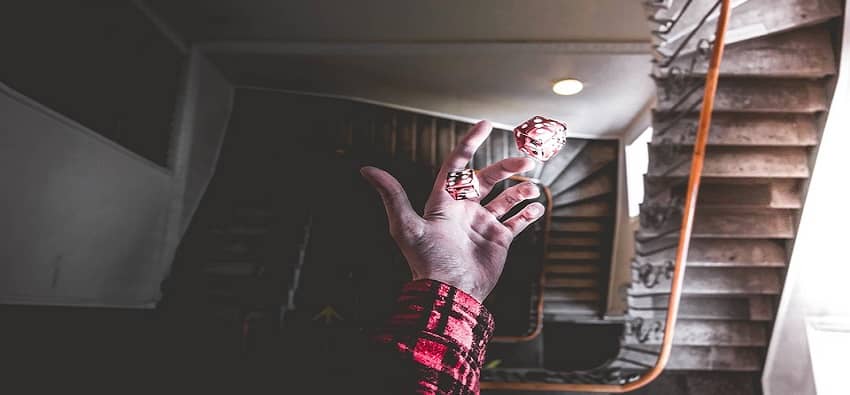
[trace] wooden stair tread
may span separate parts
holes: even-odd
[[[546,260],[598,260],[603,256],[597,251],[584,251],[570,250],[568,251],[549,251],[546,255]]]
[[[547,262],[544,266],[544,272],[547,273],[570,274],[593,274],[599,272],[599,266],[595,264],[581,263],[572,263],[564,264]]]
[[[679,319],[719,320],[744,320],[769,322],[773,320],[776,308],[775,296],[754,295],[756,296],[730,297],[703,296],[697,297],[683,297],[680,302]],[[629,303],[630,307],[629,315],[646,319],[665,319],[667,314],[666,310],[668,300],[667,296],[630,298]]]
[[[703,173],[703,177],[754,178],[805,178],[809,177],[808,150],[803,147],[713,147],[706,152]],[[690,173],[690,160],[692,153],[685,150],[681,152],[664,153],[660,152],[661,148],[656,146],[650,151],[649,176],[685,177]]]
[[[598,301],[574,301],[570,302],[556,301],[546,301],[544,304],[544,314],[548,320],[553,320],[557,321],[558,317],[550,317],[553,316],[565,316],[570,317],[583,316],[588,317],[597,316],[599,313],[599,306]]]
[[[699,208],[764,208],[797,209],[802,208],[802,191],[801,179],[761,178],[750,179],[746,178],[704,178],[701,183],[697,202]],[[650,206],[667,206],[675,203],[674,198],[678,199],[675,204],[680,204],[683,200],[687,180],[683,178],[645,177],[645,195],[644,202]]]
[[[714,104],[714,112],[731,112],[735,113],[746,112],[777,113],[813,113],[827,110],[828,104],[826,100],[827,95],[823,85],[820,81],[805,79],[769,79],[727,78],[719,81]],[[676,95],[662,96],[657,99],[656,114],[671,111],[687,91]],[[699,106],[690,105],[702,99],[701,90],[689,96],[678,108],[682,110],[694,107],[694,112],[699,112]]]
[[[599,289],[599,284],[595,278],[581,278],[571,277],[551,276],[547,275],[544,280],[545,287],[550,288],[554,288],[595,289]]]
[[[594,218],[605,217],[609,217],[613,216],[613,206],[608,200],[591,200],[573,204],[554,208],[552,211],[553,218],[558,217]]]
[[[601,232],[605,229],[605,225],[597,221],[588,220],[570,221],[558,221],[554,217],[550,227],[550,231],[559,232],[589,233],[596,233]]]
[[[558,175],[556,179],[551,182],[549,187],[554,197],[583,180],[617,158],[617,148],[615,144],[607,141],[594,141],[589,143],[579,154],[576,158],[572,160],[564,171]]]
[[[203,266],[202,271],[206,274],[221,276],[253,276],[257,267],[257,262],[253,260],[216,260],[207,262]]]
[[[794,237],[794,215],[793,210],[776,209],[748,210],[728,209],[711,209],[697,209],[694,219],[692,238],[732,238],[763,239],[767,238],[782,239],[790,239]],[[662,235],[673,239],[678,237],[677,230],[681,223],[681,216],[678,214],[669,216],[664,223],[654,228],[641,227],[637,235],[639,241]],[[651,215],[642,207],[641,216],[647,216]]]
[[[703,295],[707,296],[716,295],[778,295],[782,290],[780,274],[777,269],[769,268],[728,268],[695,267],[686,269],[682,294],[687,295]],[[647,287],[638,281],[633,283],[629,291],[629,295],[636,296],[665,294],[670,292],[670,280],[662,277],[659,283],[653,287]],[[637,275],[633,269],[633,277]]]
[[[766,325],[762,322],[734,321],[722,320],[697,320],[679,319],[676,324],[673,341],[673,345],[698,346],[730,346],[753,347],[763,347],[767,346],[768,333]],[[636,345],[642,344],[647,345],[660,345],[663,337],[663,331],[651,331],[645,341],[641,343],[635,334],[625,336],[625,344]],[[657,321],[644,321],[644,325],[652,326],[658,321],[663,328],[664,320]]]
[[[817,131],[815,117],[811,114],[770,114],[748,113],[718,113],[713,116],[709,133],[708,146],[813,146],[817,144]],[[670,143],[690,145],[694,144],[698,120],[698,116],[690,115],[683,118],[670,128],[666,128],[667,123],[659,120],[653,124],[654,133],[652,139],[652,145],[660,145],[664,143]]]
[[[822,25],[811,27],[793,30],[778,34],[759,37],[746,41],[730,44],[725,47],[720,70],[721,76],[789,77],[819,78],[837,73],[829,31]],[[678,58],[671,66],[689,70],[692,58],[699,55],[695,53]],[[702,59],[695,64],[694,71],[697,75],[705,75],[708,65],[707,59]]]
[[[731,347],[713,346],[709,347],[697,346],[673,346],[669,361],[666,366],[668,370],[754,371],[760,371],[762,367],[764,352],[761,347]],[[623,358],[613,363],[611,367],[620,367],[626,369],[637,369],[644,370],[646,365],[653,366],[657,358],[658,346],[648,345],[630,345],[622,350],[619,357]],[[621,360],[624,359],[637,362],[642,365],[637,365]]]
[[[687,267],[784,267],[786,263],[786,255],[784,247],[779,243],[771,240],[755,239],[750,240],[732,239],[692,239],[690,245],[687,260]],[[650,255],[637,257],[638,263],[648,262],[658,264],[668,261],[673,262],[676,254],[675,249],[668,249]]]
[[[599,246],[601,242],[600,238],[588,237],[550,237],[549,242],[549,247],[556,246],[585,247],[594,246]]]
[[[549,185],[559,177],[565,170],[570,163],[583,151],[590,141],[583,139],[568,139],[565,145],[558,154],[545,163],[542,167],[542,172],[537,176],[544,185]]]
[[[563,191],[553,197],[553,206],[560,206],[612,193],[616,191],[616,174],[612,174],[614,171],[607,171],[603,170],[566,190]]]
[[[268,227],[263,225],[227,225],[225,226],[218,226],[214,227],[210,230],[212,234],[221,235],[253,236],[265,235],[268,231]]]
[[[584,289],[580,290],[562,289],[552,289],[546,288],[544,291],[544,299],[545,303],[561,301],[562,302],[587,301],[597,301],[601,299],[600,294],[597,290],[590,290]]]
[[[731,46],[739,42],[749,41],[756,38],[775,35],[788,31],[815,25],[841,15],[843,11],[839,0],[748,0],[735,7],[731,14],[727,31],[727,45]],[[671,41],[665,46],[665,51],[671,51],[678,47],[685,39],[684,34],[694,29],[696,20],[690,18],[701,18],[709,8],[704,5],[701,12],[686,13],[687,19],[678,24],[668,37]],[[695,37],[711,37],[715,31],[716,21],[705,24],[696,31]],[[685,47],[682,52],[686,54],[694,52],[697,45],[696,40],[691,40]]]

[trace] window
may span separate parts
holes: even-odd
[[[653,128],[648,127],[630,144],[625,148],[627,192],[630,217],[635,217],[639,215],[639,205],[643,202],[644,192],[644,176],[648,169],[648,145],[651,139]]]

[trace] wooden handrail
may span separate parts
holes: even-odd
[[[543,325],[544,290],[545,270],[541,267],[538,283],[538,294],[536,307],[537,315],[537,321],[535,327],[529,334],[521,336],[494,336],[490,341],[502,343],[512,343],[523,342],[532,340],[541,334]],[[530,181],[543,188],[543,191],[547,201],[544,219],[544,254],[546,253],[549,243],[549,232],[551,228],[552,214],[553,204],[551,190],[545,185],[538,183],[533,179],[528,177],[515,175],[509,179],[522,182]]]
[[[667,316],[660,353],[654,367],[636,380],[622,385],[600,384],[558,384],[538,382],[515,383],[511,382],[481,382],[479,386],[483,389],[505,389],[551,391],[622,393],[635,390],[649,384],[663,372],[672,350],[675,324],[677,319],[685,270],[685,260],[688,252],[696,203],[704,161],[709,129],[719,75],[719,68],[724,48],[724,40],[730,14],[730,0],[722,0],[722,3],[715,34],[714,48],[707,73],[702,105],[687,190],[674,271],[672,277],[671,291],[668,302]]]

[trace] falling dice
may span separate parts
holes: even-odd
[[[542,161],[546,161],[558,153],[566,142],[566,124],[556,120],[546,118],[537,116],[515,128],[514,131],[516,142],[518,149],[531,157]]]
[[[473,170],[471,169],[462,170],[449,172],[447,176],[446,187],[446,191],[456,200],[475,198],[480,196],[480,192],[478,180]]]

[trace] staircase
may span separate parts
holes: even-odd
[[[403,182],[414,205],[422,207],[437,168],[472,124],[346,101],[240,90],[217,172],[182,244],[174,271],[165,285],[167,298],[163,304],[188,326],[197,325],[214,328],[198,348],[225,348],[229,356],[255,353],[272,339],[275,326],[314,325],[313,319],[327,302],[349,323],[357,317],[357,326],[369,324],[356,307],[368,302],[377,288],[395,290],[395,283],[402,280],[395,272],[382,282],[369,283],[379,270],[361,265],[325,266],[314,262],[344,262],[352,249],[366,255],[378,241],[367,238],[374,233],[383,235],[382,248],[392,249],[378,199],[356,173],[360,165],[371,164],[390,169]],[[616,191],[618,141],[570,139],[561,154],[525,174],[550,188],[553,201],[549,251],[541,251],[544,220],[535,225],[508,257],[513,266],[488,303],[501,318],[496,336],[533,340],[540,332],[540,294],[546,301],[543,311],[547,320],[565,322],[600,319],[607,287]],[[496,129],[474,157],[470,166],[479,169],[510,156],[520,156],[510,131]],[[374,232],[361,232],[342,226],[339,231],[311,207],[325,207],[341,223],[373,223]],[[389,267],[405,269],[398,255],[381,250],[373,255]],[[322,162],[321,166],[304,168],[309,177],[294,176],[281,170]],[[364,290],[356,297],[334,298],[335,290]],[[362,209],[352,209],[339,200],[338,191],[346,191],[346,196]],[[539,361],[542,342],[538,338],[533,344]],[[356,210],[365,218],[343,218]],[[288,134],[273,133],[276,128],[288,127]],[[292,143],[304,148],[293,151]],[[519,278],[523,284],[508,284]],[[381,297],[391,302],[391,293]],[[340,270],[352,273],[342,277]]]
[[[603,312],[607,293],[616,205],[618,141],[611,141],[570,139],[560,154],[537,168],[534,175],[544,185],[548,186],[553,197],[553,207],[544,264],[545,277],[544,316],[546,321],[559,322],[590,322],[599,320]]]
[[[761,371],[799,213],[823,114],[827,109],[831,81],[836,72],[833,46],[835,19],[841,15],[841,1],[752,0],[741,3],[733,10],[728,33],[731,40],[724,55],[688,258],[681,305],[668,371],[753,372]],[[704,77],[708,62],[691,42],[676,60],[663,68],[660,57],[655,72],[659,95],[653,119],[654,134],[650,146],[650,162],[636,243],[636,256],[629,299],[631,321],[616,368],[641,370],[654,363],[660,347],[685,188],[702,91],[699,81]],[[715,2],[702,0],[685,1],[675,0],[670,8],[651,11],[655,19],[673,18],[683,6],[690,2],[688,13],[701,17]],[[659,48],[662,53],[684,42],[675,32],[693,29],[697,19],[683,17],[666,37],[675,37]],[[711,36],[714,25],[709,23],[698,29],[697,37]]]
[[[599,320],[603,312],[607,291],[610,266],[610,255],[615,217],[618,147],[617,140],[591,140],[570,138],[559,154],[546,162],[538,163],[534,169],[524,174],[549,188],[552,198],[551,222],[548,236],[548,248],[545,254],[544,266],[544,317],[546,321],[563,322],[590,322]],[[496,130],[476,154],[473,160],[473,166],[479,169],[509,156],[524,156],[517,150],[511,132]]]

